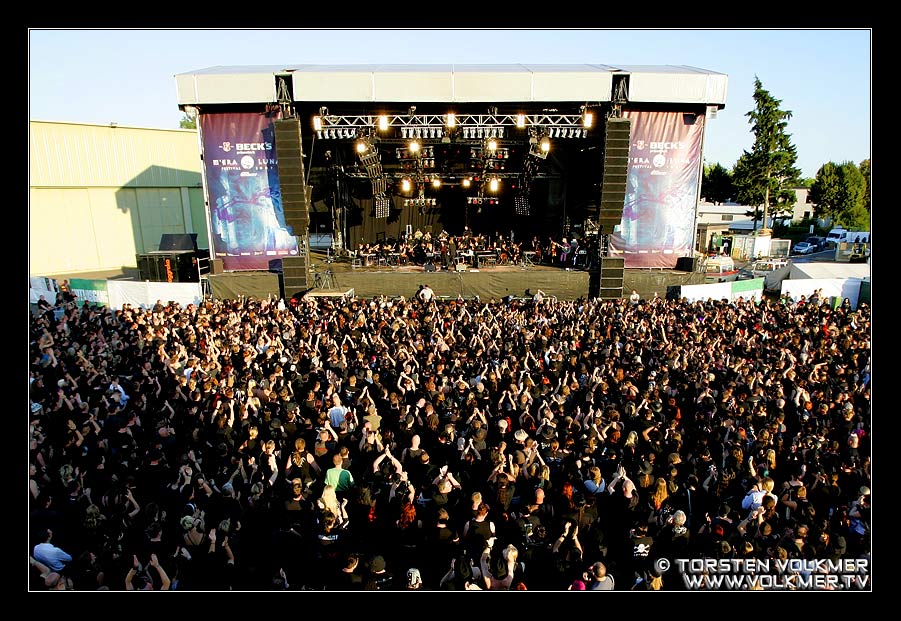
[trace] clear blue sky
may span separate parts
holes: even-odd
[[[219,30],[167,29],[145,30],[34,29],[29,32],[30,119],[176,129],[183,114],[177,108],[175,74],[221,65],[253,65],[419,63],[541,63],[631,65],[687,65],[729,75],[726,107],[706,127],[704,160],[730,168],[754,140],[745,114],[755,106],[752,98],[754,77],[793,114],[787,128],[798,151],[798,166],[805,177],[812,177],[825,162],[861,161],[871,157],[871,31],[838,29],[580,30],[421,30]]]

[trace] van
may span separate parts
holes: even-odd
[[[833,247],[842,242],[855,243],[870,243],[870,231],[851,231],[841,227],[830,229],[826,237],[827,246]]]
[[[735,266],[733,259],[727,255],[715,255],[707,257],[704,264],[705,278],[705,282],[709,283],[718,282],[727,282],[736,280],[738,275],[738,270]]]
[[[836,245],[841,242],[847,241],[849,230],[839,227],[830,230],[826,236],[826,244],[831,247]]]

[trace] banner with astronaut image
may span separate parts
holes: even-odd
[[[210,217],[212,258],[223,260],[223,270],[268,270],[270,260],[298,254],[297,241],[291,228],[285,224],[278,174],[274,135],[274,116],[257,113],[216,113],[199,115]]]
[[[623,255],[625,268],[675,268],[678,257],[692,256],[705,120],[705,115],[679,112],[623,111],[623,117],[631,119],[631,131],[627,183],[622,222],[619,229],[609,236],[612,252]]]

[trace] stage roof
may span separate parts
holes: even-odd
[[[628,101],[638,103],[679,103],[725,107],[728,77],[724,74],[694,67],[678,65],[532,64],[475,65],[471,64],[394,64],[324,65],[301,64],[281,66],[219,66],[175,74],[178,106],[277,102],[277,77],[290,77],[294,102],[543,102],[570,101],[586,103],[610,102],[615,88],[621,80],[628,80]]]

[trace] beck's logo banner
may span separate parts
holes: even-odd
[[[274,139],[274,117],[256,113],[223,113],[219,114],[203,114],[199,116],[208,193],[214,258],[222,259],[224,270],[267,270],[271,259],[297,254],[297,242],[293,231],[285,223],[281,199]]]
[[[631,132],[627,183],[622,222],[618,230],[609,236],[612,251],[623,254],[625,268],[643,267],[674,268],[679,257],[692,255],[705,116],[675,112],[625,111],[622,116],[631,119]]]

